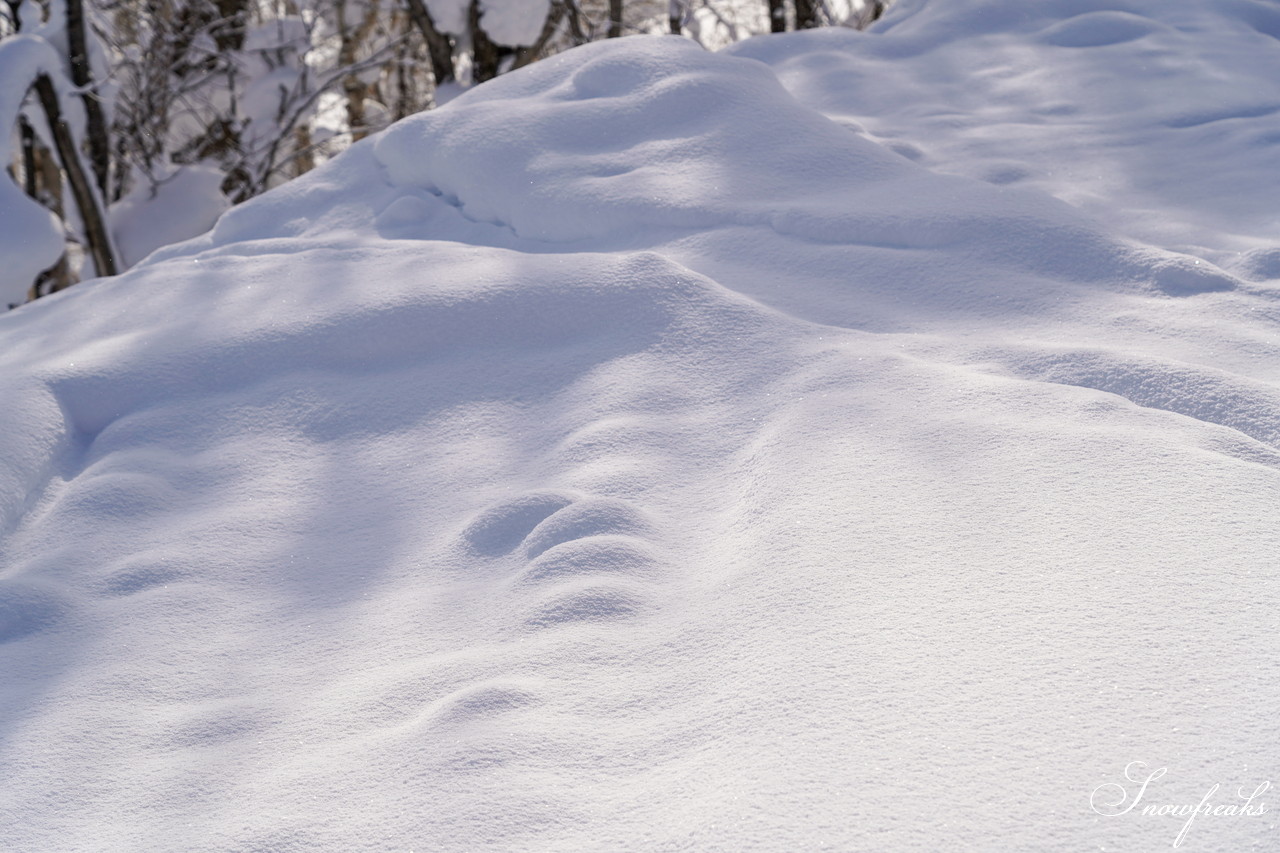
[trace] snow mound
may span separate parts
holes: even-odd
[[[600,42],[532,66],[525,74],[508,75],[468,93],[446,107],[401,123],[380,138],[375,151],[393,183],[427,189],[449,200],[471,219],[505,225],[523,238],[564,242],[633,233],[638,229],[711,227],[737,221],[759,222],[815,193],[858,188],[905,173],[904,165],[878,147],[853,138],[822,117],[796,104],[763,65],[710,54],[684,39],[628,39],[618,47]]]
[[[889,299],[900,317],[903,290],[911,291],[920,310],[1008,311],[1010,299],[1023,299],[1028,312],[1089,287],[1183,296],[1235,289],[1237,278],[1197,258],[1138,248],[1105,232],[1078,212],[1039,193],[939,175],[797,103],[762,64],[705,52],[682,39],[631,39],[587,46],[475,90],[444,108],[403,121],[377,140],[373,153],[398,196],[375,212],[382,237],[457,239],[536,251],[645,248],[687,240],[675,256],[689,267],[720,279],[730,258],[758,271],[756,276],[736,275],[735,288],[809,319],[859,327],[886,323],[878,302]],[[796,251],[830,254],[833,263],[866,272],[866,282],[823,274],[818,301],[807,299],[814,289],[774,289]],[[1037,283],[1018,296],[1003,281],[1014,271]]]
[[[1114,232],[1230,267],[1240,254],[1275,245],[1276,219],[1270,199],[1280,188],[1280,58],[1275,46],[1280,27],[1280,9],[1259,0],[1106,0],[1102,2],[1060,2],[900,0],[869,33],[835,29],[750,40],[727,49],[728,54],[766,61],[797,99],[838,121],[858,123],[867,133],[929,167],[1002,185],[1040,189],[1083,209]]]
[[[1049,173],[1062,131],[1015,137],[999,183],[976,178],[993,160],[959,145],[946,175],[930,135],[887,137],[883,119],[837,114],[840,75],[897,57],[920,124],[963,125],[982,110],[938,101],[949,62],[999,50],[1125,57],[1180,32],[1185,13],[1143,4],[901,2],[878,34],[803,33],[743,45],[771,63],[704,53],[680,39],[626,39],[585,47],[486,84],[221,217],[210,234],[155,252],[129,274],[79,286],[0,317],[0,833],[8,850],[302,851],[855,850],[1162,848],[1179,827],[1094,813],[1088,795],[1137,760],[1169,765],[1171,782],[1152,802],[1183,802],[1215,782],[1252,789],[1276,765],[1275,504],[1280,495],[1280,351],[1275,246],[1254,245],[1233,264],[1127,237],[1019,176]],[[1106,157],[1126,158],[1137,128],[1091,100],[1071,111],[1029,97],[1005,116],[1039,128],[1074,114]],[[1265,845],[1266,819],[1203,817],[1190,830],[1198,849],[1227,852]],[[1224,4],[1217,19],[1195,6],[1208,35],[1239,31],[1245,6]]]
[[[405,120],[369,144],[357,145],[339,168],[327,168],[223,217],[207,241],[161,251],[159,260],[214,246],[224,253],[266,252],[272,239],[312,239],[356,245],[372,236],[395,240],[451,241],[541,253],[659,249],[688,268],[720,280],[732,273],[734,289],[807,320],[861,328],[900,328],[905,296],[921,318],[968,313],[1043,312],[1092,290],[1183,297],[1237,289],[1237,276],[1195,256],[1137,246],[1108,233],[1080,212],[1038,192],[936,173],[796,102],[762,64],[705,52],[683,39],[627,39],[587,46],[488,83],[440,109]],[[802,287],[784,285],[786,278],[807,274],[790,260],[801,250],[814,257],[805,269],[822,270]],[[1009,275],[1019,275],[1025,286],[1008,286]]]

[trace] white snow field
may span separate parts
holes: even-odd
[[[629,38],[585,46],[488,83],[223,216],[209,235],[159,251],[130,274],[85,284],[0,316],[0,851],[52,851],[777,851],[1277,851],[1280,760],[1280,523],[1280,10],[1250,0],[902,0],[875,29],[766,36],[714,54],[680,38]]]

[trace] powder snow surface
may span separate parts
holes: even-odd
[[[1277,555],[1280,551],[1280,243],[1274,243],[1278,29],[1262,2],[901,2],[877,31],[773,35],[712,55],[679,38],[630,38],[586,46],[493,81],[363,143],[310,175],[226,213],[207,236],[158,252],[129,274],[75,288],[0,317],[0,846],[4,851],[1025,851],[1170,849],[1186,817],[1104,813],[1131,761],[1166,769],[1141,804],[1228,804],[1280,773]],[[1229,853],[1280,845],[1272,814],[1196,817],[1180,849]]]

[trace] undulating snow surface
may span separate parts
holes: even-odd
[[[767,62],[797,100],[841,122],[858,124],[887,146],[931,169],[960,174],[998,185],[1036,188],[1078,205],[1117,233],[1201,254],[1254,278],[1280,277],[1280,256],[1274,245],[1280,222],[1275,199],[1280,164],[1280,5],[1270,0],[1065,0],[899,1],[873,34],[839,29],[749,41],[729,51]]]
[[[1240,806],[1280,768],[1277,556],[1280,552],[1280,245],[1274,228],[1278,31],[1262,2],[901,2],[877,32],[824,31],[759,39],[715,55],[677,38],[631,38],[586,46],[486,84],[223,216],[209,235],[158,252],[127,276],[83,285],[0,317],[0,846],[7,851],[709,851],[1166,850],[1189,818],[1140,813],[1146,805]],[[1197,814],[1180,849],[1230,853],[1280,845],[1270,790],[1238,814]]]

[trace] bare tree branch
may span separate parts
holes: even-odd
[[[107,199],[109,183],[110,153],[106,119],[92,76],[89,61],[83,0],[66,0],[66,18],[70,68],[72,82],[81,92],[86,115],[86,134],[89,146],[91,164],[101,196]]]
[[[427,10],[423,0],[405,0],[410,16],[421,32],[427,47],[435,83],[437,87],[457,79],[453,63],[453,44],[450,37],[439,31]]]
[[[84,224],[89,252],[98,275],[103,276],[115,275],[118,271],[109,233],[99,200],[83,168],[74,138],[62,115],[57,93],[52,81],[47,74],[41,73],[35,78],[34,86],[47,120],[63,169],[66,174]]]

